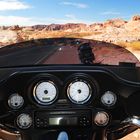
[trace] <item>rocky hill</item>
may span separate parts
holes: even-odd
[[[63,37],[74,37],[90,39],[95,39],[97,40],[111,42],[111,43],[122,42],[140,41],[140,16],[135,16],[133,17],[129,21],[125,21],[122,19],[114,19],[106,21],[103,23],[95,23],[90,25],[82,24],[75,24],[71,23],[65,24],[60,24],[42,25],[38,25],[25,27],[21,27],[17,25],[8,27],[4,26],[0,27],[0,46],[2,46],[8,44],[19,42],[26,40],[36,39],[41,38]]]

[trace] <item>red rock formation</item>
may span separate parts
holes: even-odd
[[[14,31],[17,35],[17,37],[19,41],[23,39],[23,41],[26,40],[42,38],[63,37],[80,37],[88,39],[94,39],[102,41],[113,42],[115,42],[128,41],[126,42],[140,40],[140,16],[136,15],[138,16],[135,16],[129,21],[128,22],[124,20],[120,19],[115,19],[109,20],[103,23],[96,23],[89,25],[80,23],[76,24],[76,23],[60,24],[40,25],[30,26],[22,27],[17,26],[19,25],[12,26],[8,26],[10,27],[4,26],[0,27],[0,31],[8,30],[10,31]],[[2,34],[0,34],[0,37],[2,37]],[[7,40],[11,40],[10,38]],[[3,40],[3,38],[0,39]]]
[[[113,20],[109,20],[104,23],[104,27],[113,26],[119,28],[126,24],[128,22],[121,19],[111,19]]]
[[[87,25],[85,24],[77,24],[70,23],[66,24],[52,24],[44,26],[43,24],[43,26],[39,25],[41,26],[37,25],[39,26],[35,26],[32,28],[37,27],[44,29],[46,31],[54,31],[61,30],[65,30],[72,29],[70,30],[78,29],[82,29],[86,28]]]
[[[140,21],[140,15],[137,15],[132,17],[132,21]]]
[[[7,29],[15,31],[21,30],[21,26],[20,28],[19,25],[13,25],[15,26],[11,26]]]

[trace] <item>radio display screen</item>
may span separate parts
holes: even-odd
[[[58,125],[63,126],[76,125],[78,124],[78,118],[76,117],[51,117],[53,118],[49,118],[49,125],[51,125],[60,126]]]

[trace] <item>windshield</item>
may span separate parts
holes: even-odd
[[[76,2],[73,0],[66,1],[60,0],[44,0],[40,1],[26,0],[0,0],[0,67],[10,66],[33,65],[56,64],[78,64],[82,63],[80,59],[79,51],[79,47],[87,43],[90,47],[94,56],[92,62],[96,64],[100,64],[117,65],[121,62],[131,62],[135,63],[140,67],[139,59],[140,61],[140,15],[137,14],[140,12],[139,6],[140,2],[125,0],[126,1],[117,0],[119,1],[110,0],[106,1],[102,0],[96,0],[92,1],[86,0],[79,0]],[[133,10],[132,7],[136,7]],[[86,54],[86,51],[82,52]]]
[[[87,44],[91,47],[92,53],[94,56],[94,58],[92,58],[92,62],[96,64],[100,64],[117,65],[121,62],[128,62],[137,63],[137,65],[139,65],[139,61],[138,60],[132,53],[120,46],[113,44],[101,41],[93,40],[82,39],[68,38],[54,38],[50,39],[41,39],[24,42],[11,45],[4,47],[0,49],[0,62],[1,66],[11,66],[26,65],[57,64],[78,64],[82,63],[81,60],[83,56],[84,55],[88,52],[84,50],[81,57],[79,48],[82,46],[86,46]]]

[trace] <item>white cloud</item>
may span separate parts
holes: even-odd
[[[72,14],[66,14],[65,17],[72,19],[76,19],[76,16]]]
[[[110,11],[106,11],[106,12],[101,13],[101,15],[120,15],[122,13]]]
[[[67,18],[44,18],[46,17],[42,18],[32,17],[28,17],[12,16],[6,16],[0,15],[0,26],[10,26],[14,25],[27,26],[36,25],[41,24],[41,25],[45,24],[46,25],[54,23],[55,24],[59,24],[74,23],[84,23],[89,24],[93,23],[93,22],[81,20],[82,19],[77,19],[76,17],[72,17],[72,15],[68,15],[64,16]]]
[[[26,9],[30,8],[30,5],[27,4],[18,0],[0,0],[0,11],[13,10],[17,10]]]
[[[82,9],[88,8],[88,5],[83,3],[80,3],[68,2],[65,1],[60,4],[64,5],[71,6],[78,8],[84,8]]]
[[[13,25],[31,25],[32,23],[32,18],[23,17],[17,16],[1,16],[0,14],[0,22],[1,20],[0,25],[6,26]]]

